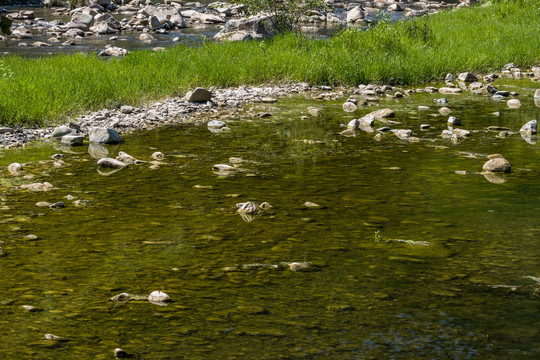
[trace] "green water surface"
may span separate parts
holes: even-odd
[[[54,165],[49,156],[59,152],[58,145],[48,144],[1,152],[0,246],[6,254],[0,258],[0,359],[111,359],[118,346],[141,359],[538,359],[540,355],[540,292],[537,280],[540,276],[540,147],[524,141],[518,133],[502,139],[484,129],[495,124],[517,131],[526,122],[540,117],[532,98],[537,83],[501,81],[496,84],[500,89],[520,92],[521,109],[509,109],[504,101],[494,101],[483,95],[416,94],[404,100],[386,99],[350,114],[342,111],[341,102],[294,98],[256,109],[272,112],[273,117],[228,119],[229,132],[213,134],[204,126],[176,126],[125,136],[122,145],[106,147],[112,157],[120,150],[146,161],[155,150],[167,155],[159,169],[151,169],[149,164],[133,165],[107,176],[101,175],[86,146],[64,152],[63,164]],[[340,137],[341,124],[382,107],[394,108],[399,124],[391,127],[412,129],[419,142],[409,143],[389,134],[376,142],[373,133],[360,132],[354,137]],[[433,99],[447,97],[451,109],[473,136],[457,144],[439,136],[447,124]],[[480,173],[488,154],[501,153],[512,163],[512,173],[493,184]],[[142,301],[115,303],[108,299],[122,292],[145,296],[156,289],[168,293],[174,301],[165,307]],[[236,211],[236,203],[248,201],[268,202],[274,207],[251,219],[243,219]],[[212,165],[229,162],[229,157],[243,158],[238,171],[226,176],[212,172]],[[17,188],[22,184],[45,181],[55,185],[50,192],[33,192]],[[4,167],[13,162],[28,162],[20,177],[10,176]],[[65,202],[63,210],[36,207],[38,201]],[[291,271],[285,263],[306,261],[311,266],[303,271]],[[303,119],[309,105],[322,108],[322,116]],[[54,334],[68,341],[45,340],[45,334]],[[32,305],[42,311],[26,311],[22,305]],[[304,207],[306,201],[320,204],[319,208]],[[419,124],[431,124],[431,130],[421,131]],[[77,207],[67,194],[82,202]],[[39,239],[24,240],[31,233]]]

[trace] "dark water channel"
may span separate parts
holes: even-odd
[[[499,89],[519,91],[523,106],[517,110],[479,95],[446,96],[454,113],[474,135],[457,145],[439,136],[446,123],[433,99],[442,95],[418,94],[400,101],[382,99],[379,106],[395,109],[402,128],[412,128],[420,143],[408,143],[388,134],[378,143],[369,132],[348,138],[338,136],[341,124],[377,108],[371,107],[346,115],[339,103],[287,98],[268,108],[275,116],[268,118],[227,120],[232,131],[216,134],[203,127],[179,126],[126,136],[122,145],[107,148],[113,156],[120,150],[146,160],[156,150],[168,155],[160,169],[151,170],[147,164],[125,168],[109,176],[100,175],[85,146],[64,154],[65,165],[57,168],[43,161],[59,151],[51,145],[1,153],[2,167],[14,161],[30,162],[23,174],[35,174],[35,179],[12,178],[4,171],[2,179],[1,246],[7,255],[0,257],[0,359],[110,359],[118,346],[142,359],[536,359],[540,358],[540,238],[540,167],[539,146],[525,142],[518,133],[502,139],[484,129],[492,124],[516,130],[540,114],[532,99],[534,82],[499,82]],[[502,153],[514,167],[504,183],[492,183],[479,174],[487,154]],[[144,296],[157,289],[166,292],[174,301],[165,307],[138,300],[119,305],[108,299],[122,292]],[[273,207],[248,223],[237,213],[235,204],[249,200],[268,201]],[[243,158],[239,171],[227,177],[212,172],[213,164],[226,163],[231,156]],[[13,186],[36,181],[53,183],[54,189],[48,192],[17,191]],[[37,201],[65,201],[65,209],[36,208]],[[321,106],[323,116],[301,120],[308,106]],[[281,263],[308,262],[310,268],[294,272]],[[54,334],[70,341],[58,342],[45,339],[45,334]],[[87,201],[77,208],[67,195]],[[305,201],[317,202],[321,208],[305,208]],[[431,131],[419,131],[421,123],[430,123]],[[29,312],[21,306],[31,305],[42,311]],[[36,234],[38,240],[23,240],[27,234]],[[418,105],[428,105],[430,110],[418,110]]]

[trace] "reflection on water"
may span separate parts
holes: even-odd
[[[135,134],[116,147],[75,148],[56,165],[44,160],[57,151],[52,146],[2,154],[1,163],[28,162],[22,175],[34,174],[34,179],[3,177],[0,225],[3,235],[0,244],[6,255],[0,258],[0,330],[6,340],[0,347],[1,358],[110,358],[118,346],[142,359],[231,359],[322,358],[343,359],[476,358],[481,359],[538,358],[539,300],[538,194],[540,190],[538,148],[515,134],[503,139],[485,130],[489,126],[504,126],[515,130],[540,114],[532,101],[531,82],[519,83],[523,106],[515,110],[481,96],[451,96],[447,105],[474,135],[457,145],[439,136],[448,118],[438,115],[437,95],[422,94],[400,101],[383,99],[378,106],[394,108],[401,128],[410,128],[421,141],[411,144],[390,134],[375,142],[373,133],[360,132],[354,137],[340,137],[341,125],[376,108],[364,107],[351,114],[341,111],[341,102],[321,102],[299,99],[283,100],[265,109],[275,115],[269,118],[226,120],[232,131],[214,134],[204,127],[180,126]],[[167,155],[157,170],[148,164],[132,165],[106,177],[98,174],[95,154],[116,155],[120,150],[147,161],[155,150]],[[513,172],[502,179],[479,174],[488,154],[501,153],[512,163]],[[245,223],[235,205],[248,201],[273,205]],[[53,191],[35,193],[13,189],[13,185],[45,181],[54,185]],[[143,300],[153,290],[165,291],[174,301],[167,306],[157,306]],[[242,158],[237,170],[226,175],[214,173],[211,166],[228,162],[230,157]],[[118,304],[108,299],[125,291],[138,299]],[[323,116],[301,119],[309,105],[321,107]],[[65,202],[63,210],[37,207],[38,201]],[[45,340],[45,334],[54,334],[70,341]],[[425,123],[432,125],[426,132],[418,129]],[[41,311],[28,311],[21,306],[30,305]],[[500,82],[500,89],[517,84]],[[321,206],[306,207],[308,200]],[[22,239],[31,233],[37,240]],[[419,105],[430,107],[418,112]]]

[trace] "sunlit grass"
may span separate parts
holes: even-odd
[[[530,66],[540,62],[540,43],[537,38],[540,21],[540,0],[530,0],[523,3],[500,1],[491,6],[449,11],[415,20],[381,24],[367,31],[356,29],[345,30],[330,40],[306,40],[291,34],[260,42],[208,43],[198,48],[179,45],[164,52],[136,51],[124,58],[105,60],[93,55],[59,55],[51,57],[28,59],[15,56],[3,56],[0,68],[0,122],[4,125],[39,125],[63,122],[79,113],[102,108],[117,103],[135,105],[167,96],[181,95],[191,88],[198,86],[226,87],[239,85],[306,81],[312,84],[345,85],[352,86],[368,82],[409,84],[439,79],[449,72],[454,73],[462,71],[487,72],[499,69],[506,63],[513,62],[519,66]]]

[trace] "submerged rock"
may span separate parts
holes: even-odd
[[[117,302],[126,302],[132,299],[132,296],[126,293],[120,293],[120,294],[113,296],[110,300],[110,301]]]
[[[239,170],[237,168],[227,164],[217,164],[213,165],[213,171],[227,172],[231,172]]]
[[[393,110],[386,108],[384,109],[382,109],[371,112],[369,115],[371,115],[376,119],[392,118],[395,116],[395,112]]]
[[[45,339],[52,341],[59,342],[67,342],[70,340],[53,334],[46,334],[44,335]]]
[[[9,165],[8,165],[7,169],[10,174],[14,175],[18,175],[22,170],[23,168],[21,164],[19,163],[13,163]]]
[[[483,171],[491,172],[506,173],[512,172],[511,171],[511,164],[500,154],[493,154],[488,156],[489,160],[483,165]]]
[[[32,191],[48,191],[52,189],[53,187],[53,185],[47,182],[43,182],[45,183],[37,183],[22,185],[19,187],[22,189],[24,189]]]
[[[125,164],[138,164],[142,162],[143,161],[139,160],[132,156],[122,151],[120,151],[117,156],[116,159],[116,160],[120,161]]]

